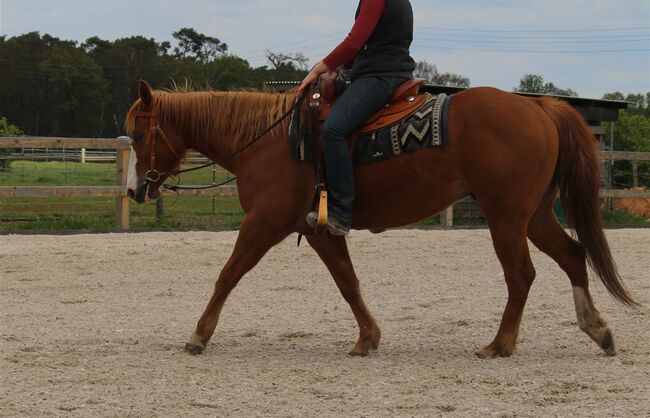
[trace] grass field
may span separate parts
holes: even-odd
[[[44,186],[53,185],[98,186],[116,185],[115,163],[87,163],[83,164],[75,162],[45,162],[23,161],[12,161],[10,172],[0,172],[0,186]],[[183,174],[183,182],[187,184],[208,184],[212,182],[213,176],[211,168],[207,168]],[[215,173],[216,181],[222,181],[232,177],[229,173],[218,167]]]
[[[76,230],[111,231],[115,229],[115,199],[110,197],[41,197],[37,198],[0,198],[0,232]],[[189,229],[212,230],[236,229],[244,216],[237,197],[181,196],[168,195],[163,198],[164,214],[163,220],[156,220],[156,204],[130,204],[130,226],[132,230],[170,229],[177,230]],[[0,186],[106,186],[115,185],[115,165],[111,163],[92,163],[13,161],[10,171],[0,172]],[[220,168],[213,173],[211,167],[182,175],[184,184],[209,184],[214,181],[219,182],[232,178],[229,173]],[[626,213],[605,211],[602,217],[606,225],[645,224],[644,220]],[[477,220],[456,218],[455,225],[477,225]],[[439,224],[439,217],[433,217],[421,223],[426,226]]]

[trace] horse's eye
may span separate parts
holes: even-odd
[[[133,141],[136,143],[138,143],[142,141],[143,137],[143,135],[141,134],[135,134],[133,138]]]

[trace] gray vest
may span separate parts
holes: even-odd
[[[410,45],[413,39],[413,12],[409,0],[386,0],[383,13],[376,27],[365,46],[356,55],[351,71],[351,79],[371,76],[400,77],[410,79],[415,68],[415,63],[409,52]],[[357,18],[361,7],[361,1],[356,13]]]

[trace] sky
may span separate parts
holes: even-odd
[[[411,50],[412,57],[437,65],[440,72],[453,72],[470,78],[472,86],[488,85],[511,91],[526,72],[538,74],[562,88],[571,88],[584,97],[600,98],[606,92],[638,93],[650,91],[650,0],[454,0],[443,2],[435,0],[411,0],[415,19],[415,37]],[[353,23],[357,0],[308,1],[302,0],[102,0],[0,0],[0,35],[14,36],[35,30],[61,38],[82,41],[94,35],[110,40],[139,34],[160,41],[172,41],[172,32],[186,26],[229,44],[229,52],[246,59],[254,66],[267,65],[264,55],[265,48],[280,52],[302,52],[313,64],[322,58],[344,38]]]

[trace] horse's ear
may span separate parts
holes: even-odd
[[[142,101],[147,107],[151,107],[152,99],[152,89],[150,85],[144,80],[140,79],[142,80],[139,80],[139,97]]]

